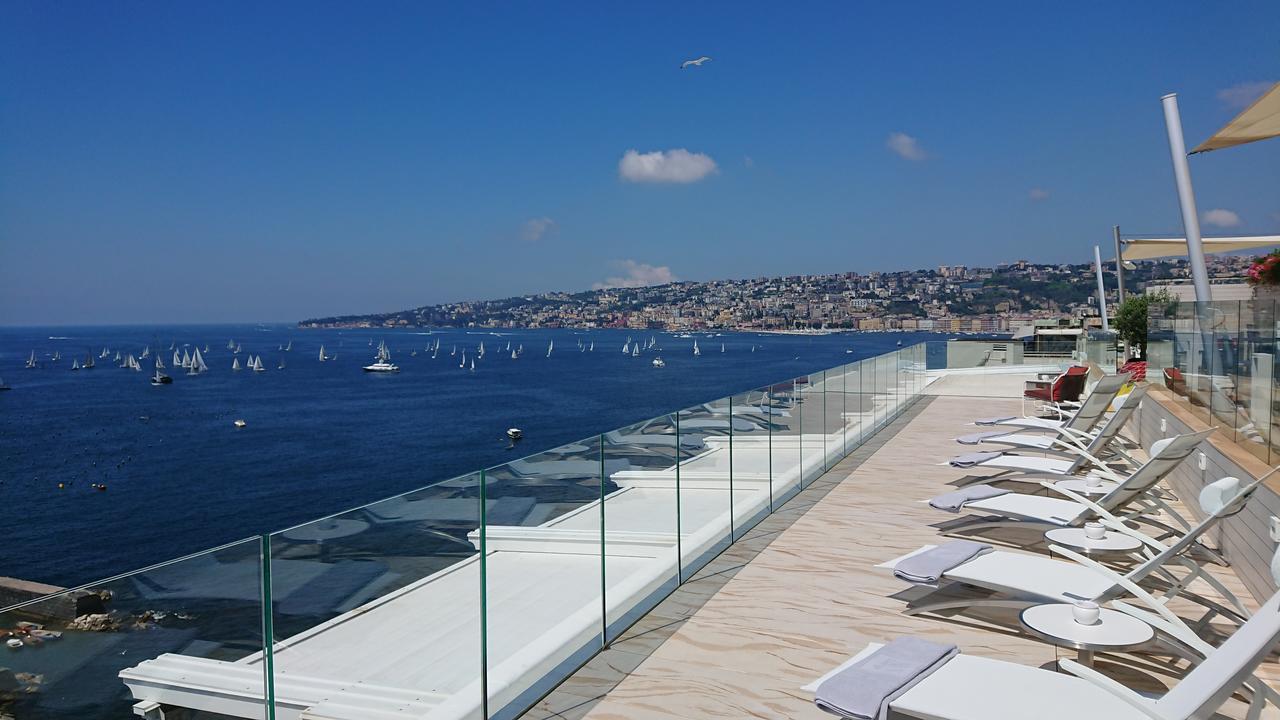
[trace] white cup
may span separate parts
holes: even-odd
[[[1103,540],[1106,536],[1106,528],[1101,522],[1086,522],[1084,526],[1084,531],[1087,538],[1095,540]]]
[[[1075,622],[1084,625],[1094,625],[1099,621],[1100,615],[1100,607],[1096,602],[1090,601],[1077,601],[1073,604],[1072,613]]]
[[[1100,487],[1102,484],[1102,478],[1098,476],[1094,475],[1090,475],[1085,477],[1085,483],[1087,487],[1094,488]]]

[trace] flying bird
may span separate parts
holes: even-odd
[[[712,60],[712,58],[705,56],[698,57],[700,58],[685,61],[681,64],[680,69],[685,69],[691,66],[699,67],[706,62]]]

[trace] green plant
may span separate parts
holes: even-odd
[[[1118,336],[1132,348],[1136,348],[1141,359],[1146,359],[1148,333],[1149,313],[1152,307],[1163,308],[1175,300],[1166,291],[1162,290],[1157,293],[1128,295],[1118,308],[1112,324]]]

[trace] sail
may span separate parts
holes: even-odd
[[[551,357],[552,351],[554,347],[554,340],[550,341],[549,346],[547,352],[547,357]]]
[[[624,345],[622,349],[623,354],[629,354],[630,352],[629,341],[628,343],[624,343]]]
[[[229,340],[227,345],[227,349],[232,350],[234,350],[236,347],[234,340]]]
[[[201,356],[199,348],[197,348],[192,358],[192,367],[198,372],[205,372],[208,368]]]
[[[260,354],[256,359],[255,366],[255,370],[260,372],[265,370],[262,361]]]
[[[285,350],[286,352],[291,351],[292,343],[291,339],[286,345]]]
[[[322,346],[321,344],[319,352],[319,360],[322,362],[326,360],[323,344]]]
[[[179,356],[178,352],[175,348],[171,364],[176,368],[181,366],[181,360]]]
[[[239,363],[238,358],[234,358],[232,368],[233,371],[237,371],[241,369],[241,367]]]

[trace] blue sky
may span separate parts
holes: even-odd
[[[98,3],[12,2],[0,10],[0,324],[261,321],[400,309],[427,303],[622,282],[898,269],[1014,260],[1086,262],[1114,223],[1131,232],[1181,233],[1159,98],[1178,91],[1189,145],[1197,143],[1231,118],[1258,83],[1280,80],[1280,2],[1236,3],[1228,14],[1212,3],[935,4],[645,3]],[[1206,233],[1280,233],[1280,139],[1191,158],[1199,207],[1230,227],[1206,226]],[[706,54],[714,59],[700,68],[679,70],[680,61]]]

